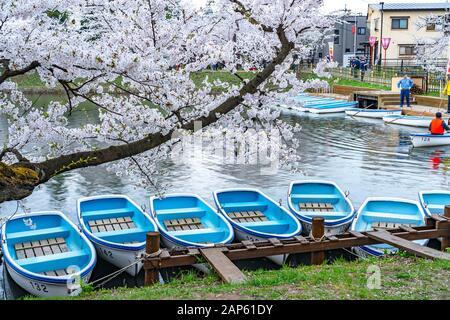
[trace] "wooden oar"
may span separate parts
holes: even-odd
[[[372,104],[364,108],[360,108],[362,109],[360,110],[354,114],[349,116],[354,117],[358,114],[364,110],[365,110],[373,106],[375,104]]]
[[[390,124],[394,122],[400,118],[395,118],[394,120],[386,122],[383,122],[386,124],[384,125],[389,124]]]

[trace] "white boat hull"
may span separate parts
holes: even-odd
[[[328,236],[341,234],[346,232],[350,226],[353,220],[348,221],[350,222],[344,224],[330,227],[325,226],[325,235]],[[312,224],[305,221],[298,220],[301,222],[302,226],[303,234],[309,236],[311,232]]]
[[[443,146],[450,145],[450,134],[445,134],[443,135],[411,135],[411,141],[413,145],[415,148],[428,147]]]
[[[309,108],[309,112],[316,114],[336,113],[342,113],[349,109],[351,109],[354,107],[350,106],[347,106],[343,107],[339,107],[321,108]]]
[[[142,254],[145,253],[145,249],[140,250],[136,251],[115,249],[108,246],[103,245],[96,243],[94,243],[98,256],[102,257],[106,261],[121,269],[141,259]],[[132,276],[136,276],[143,267],[142,260],[136,264],[126,269],[125,271]]]
[[[248,240],[253,241],[267,241],[267,238],[260,237],[249,234],[238,229],[234,228],[235,236],[236,239],[240,241]],[[289,257],[289,254],[283,254],[285,255],[280,255],[268,256],[267,258],[273,262],[278,265],[282,265],[286,262],[288,257]]]
[[[384,110],[376,109],[372,110],[368,109],[369,110],[347,110],[345,111],[346,115],[357,117],[373,118],[380,119],[381,119],[386,116],[393,115],[400,115],[402,114],[402,110]]]
[[[432,120],[428,119],[409,119],[405,117],[406,118],[395,118],[393,119],[388,117],[384,117],[383,120],[386,124],[391,124],[408,126],[417,127],[428,128]]]
[[[43,297],[56,297],[71,296],[75,296],[80,294],[82,290],[81,286],[76,284],[60,283],[54,283],[38,280],[32,279],[24,276],[18,273],[11,267],[7,261],[6,261],[5,265],[12,279],[22,288],[31,294],[36,296]],[[91,276],[92,270],[80,280],[84,283],[88,283]],[[75,282],[77,280],[74,276]]]

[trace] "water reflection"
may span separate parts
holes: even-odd
[[[277,200],[281,198],[285,205],[288,187],[291,180],[307,178],[325,179],[335,181],[348,191],[357,208],[367,196],[394,196],[417,199],[417,191],[424,189],[447,189],[449,185],[450,148],[429,149],[412,149],[408,139],[410,133],[424,130],[393,125],[386,125],[380,120],[372,119],[352,118],[341,115],[301,115],[288,111],[282,115],[283,120],[292,124],[299,123],[303,129],[300,133],[301,145],[297,153],[302,157],[300,173],[294,174],[281,168],[275,175],[261,175],[261,168],[257,165],[243,165],[225,164],[212,156],[204,155],[202,160],[189,159],[182,163],[167,162],[163,164],[166,170],[160,179],[168,184],[167,192],[193,192],[205,197],[208,202],[213,203],[211,192],[219,188],[242,187],[258,187]],[[132,180],[117,176],[107,171],[107,165],[94,168],[86,168],[58,176],[39,188],[24,201],[29,210],[60,210],[75,220],[76,200],[80,197],[102,194],[112,194],[123,193],[129,195],[140,204],[148,207],[149,192],[143,188],[135,187]],[[81,110],[74,112],[70,118],[70,126],[78,126],[84,123],[97,121],[98,115],[94,109],[87,106]],[[14,211],[16,203],[5,203],[0,206],[0,215],[7,215]],[[0,135],[6,136],[6,119],[0,119]],[[38,103],[47,104],[51,97],[41,97]]]

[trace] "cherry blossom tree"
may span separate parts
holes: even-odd
[[[450,17],[448,13],[441,15],[429,15],[421,18],[416,24],[417,29],[431,28],[437,33],[430,33],[430,36],[425,38],[417,38],[416,40],[417,62],[427,70],[432,72],[445,73],[446,69],[446,59],[449,46],[450,36]]]
[[[152,177],[158,170],[158,162],[166,157],[180,140],[181,136],[194,134],[195,124],[201,122],[203,132],[232,132],[231,138],[238,144],[248,130],[276,130],[282,137],[279,150],[284,163],[295,163],[296,157],[292,151],[298,143],[294,133],[297,129],[278,120],[279,112],[270,108],[289,99],[308,88],[321,85],[319,81],[304,82],[297,79],[291,69],[294,56],[307,57],[318,41],[335,22],[335,18],[320,14],[321,0],[214,0],[204,9],[195,9],[189,0],[0,0],[0,114],[7,118],[9,127],[7,142],[0,151],[0,202],[21,199],[31,194],[34,188],[59,174],[84,167],[108,164],[109,170],[120,175],[134,175],[140,183],[153,185]],[[15,77],[37,73],[47,88],[61,87],[64,91],[68,102],[53,101],[45,108],[36,107],[15,83]],[[225,69],[237,79],[238,85],[217,81],[205,81],[200,88],[192,81],[192,74],[203,70],[216,61],[223,62]],[[99,122],[73,127],[68,124],[72,113],[86,100],[99,110]],[[238,65],[245,69],[257,67],[253,78],[246,80],[238,72]]]

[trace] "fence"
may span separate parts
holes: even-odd
[[[445,85],[445,74],[438,72],[430,72],[426,70],[418,64],[414,64],[410,61],[407,65],[403,60],[396,59],[388,62],[390,63],[385,66],[375,66],[367,71],[363,71],[356,69],[344,67],[338,67],[331,70],[331,73],[334,78],[348,80],[352,80],[365,83],[382,86],[387,88],[391,88],[393,77],[400,77],[406,74],[412,77],[422,77],[424,80],[424,89],[425,93],[436,95],[440,95]],[[315,66],[311,64],[304,63],[299,66],[301,74],[312,74]]]

